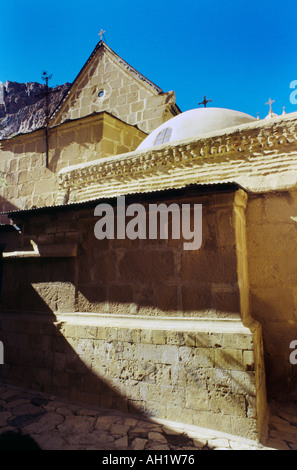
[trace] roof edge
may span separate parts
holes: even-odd
[[[175,188],[158,189],[144,192],[136,192],[124,193],[120,195],[98,197],[93,199],[51,206],[36,207],[25,209],[18,209],[4,212],[0,212],[0,215],[6,215],[10,218],[18,216],[51,212],[59,210],[65,211],[74,209],[78,207],[89,208],[99,203],[108,203],[112,204],[112,202],[117,200],[117,198],[123,196],[128,199],[139,199],[143,201],[147,198],[166,197],[175,197],[176,194],[180,194],[181,192],[197,190],[202,194],[210,193],[232,192],[241,189],[246,192],[249,192],[239,184],[234,181],[230,182],[204,183],[191,183]],[[186,192],[184,195],[187,196]]]

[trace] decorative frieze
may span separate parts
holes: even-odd
[[[70,195],[69,202],[83,201],[100,196],[107,196],[164,189],[178,188],[185,184],[197,183],[206,184],[222,182],[237,182],[246,188],[254,191],[274,189],[294,186],[297,181],[297,164],[296,153],[297,131],[297,119],[294,112],[289,118],[277,118],[269,122],[263,121],[241,126],[235,129],[223,131],[217,135],[213,135],[195,140],[163,145],[143,151],[137,151],[96,160],[91,162],[66,168],[59,172],[59,184],[60,192],[57,203],[61,203],[67,190]],[[271,175],[276,177],[271,184]]]

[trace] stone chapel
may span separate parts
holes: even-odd
[[[262,121],[241,111],[210,107],[181,112],[175,101],[174,91],[164,92],[100,41],[44,127],[0,140],[0,171],[6,175],[6,184],[1,187],[1,214],[0,339],[4,345],[5,361],[0,367],[0,379],[8,383],[92,404],[213,429],[253,439],[260,439],[265,430],[267,404],[271,398],[297,398],[297,367],[290,359],[292,341],[297,340],[297,113],[279,116],[269,115]],[[185,237],[140,237],[96,238],[94,231],[97,205],[107,204],[114,209],[116,224],[119,198],[125,201],[125,208],[135,203],[147,208],[152,204],[164,207],[189,205],[192,223],[194,204],[202,206],[202,241],[198,250],[184,250]]]

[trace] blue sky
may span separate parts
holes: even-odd
[[[40,82],[43,69],[52,74],[51,86],[73,81],[99,40],[98,33],[102,27],[105,31],[105,40],[112,49],[130,64],[165,91],[174,90],[176,94],[176,101],[182,111],[197,107],[204,95],[213,99],[212,106],[234,109],[255,115],[259,112],[261,119],[268,114],[268,108],[265,104],[269,98],[274,99],[273,110],[280,115],[284,105],[287,112],[297,111],[297,104],[290,103],[290,83],[297,78],[297,54],[296,1],[252,0],[173,0],[127,1],[111,0],[105,2],[90,0],[58,0],[39,1],[10,0],[1,5],[0,28],[0,81]]]

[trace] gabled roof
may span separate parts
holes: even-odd
[[[66,93],[52,114],[51,113],[50,120],[54,117],[68,98],[73,88],[89,64],[100,49],[104,51],[108,51],[114,58],[128,70],[134,74],[139,79],[145,82],[151,87],[158,93],[163,93],[163,90],[154,83],[147,78],[130,65],[110,48],[108,45],[101,40],[96,46],[92,53],[78,74]],[[181,112],[181,111],[176,104],[177,112]]]

